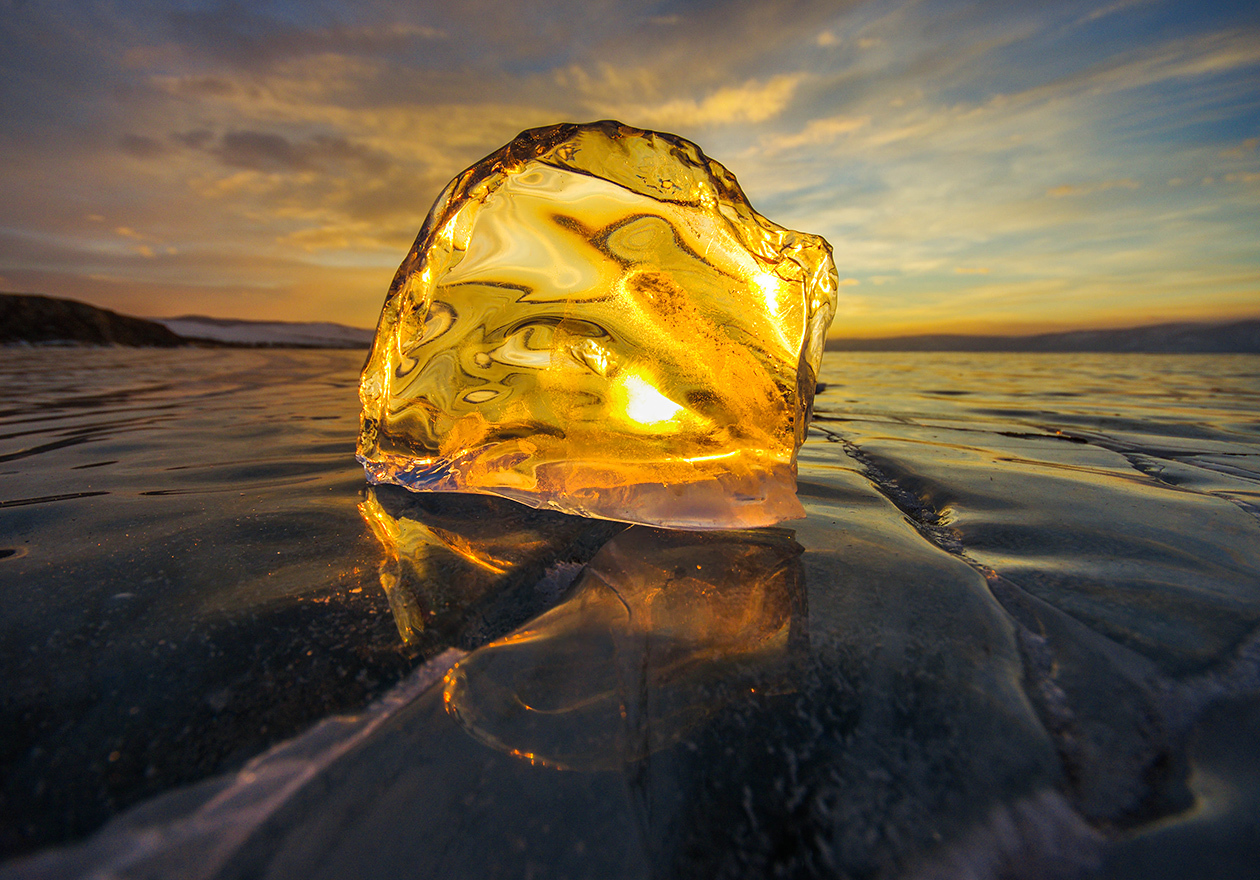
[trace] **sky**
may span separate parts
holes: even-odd
[[[1260,317],[1260,4],[1179,0],[1092,2],[814,2],[791,0],[712,2],[288,0],[177,2],[153,0],[0,0],[0,290],[70,297],[130,314],[162,318],[184,314],[374,325],[388,285],[438,192],[455,175],[530,126],[609,119],[686,136],[735,174],[756,210],[780,225],[824,236],[832,244],[842,286],[833,337],[962,332],[1007,333]]]

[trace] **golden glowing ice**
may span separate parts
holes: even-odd
[[[485,493],[570,513],[678,528],[726,528],[764,525],[804,515],[795,493],[795,458],[808,424],[824,338],[836,305],[836,272],[825,240],[777,226],[754,212],[731,174],[683,138],[601,122],[530,130],[459,176],[441,194],[389,290],[361,384],[363,413],[358,452],[371,481],[397,483],[412,489]]]

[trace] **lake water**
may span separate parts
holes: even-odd
[[[0,349],[0,718],[0,857],[62,847],[0,867],[0,877],[124,876],[723,877],[1256,877],[1260,846],[1260,356],[827,354],[810,438],[800,455],[800,494],[810,516],[761,532],[669,532],[545,514],[495,500],[367,488],[356,460],[358,351]]]

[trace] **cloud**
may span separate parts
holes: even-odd
[[[167,19],[170,32],[181,45],[208,56],[248,66],[268,64],[284,58],[329,54],[370,54],[404,47],[419,41],[423,42],[444,40],[447,35],[439,28],[412,22],[391,21],[362,25],[333,24],[322,26],[308,26],[269,15],[261,5],[246,4],[229,0],[202,8],[172,10]]]
[[[1255,152],[1260,144],[1260,138],[1253,138],[1246,139],[1236,146],[1225,149],[1219,155],[1223,158],[1243,158]]]
[[[238,86],[228,78],[221,76],[194,75],[174,77],[155,77],[153,81],[155,85],[175,95],[186,98],[213,98],[230,96],[238,92]]]
[[[129,133],[122,136],[119,141],[119,145],[125,153],[135,158],[145,160],[160,158],[166,154],[168,147],[158,139],[145,135]]]
[[[1080,18],[1074,23],[1078,26],[1091,23],[1097,20],[1137,6],[1149,4],[1154,0],[1116,0],[1118,1],[1096,8]]]
[[[301,141],[292,141],[279,134],[245,130],[228,132],[210,150],[225,166],[261,171],[293,172],[314,170],[337,171],[349,167],[368,174],[381,174],[389,165],[388,158],[377,152],[351,142],[342,137],[320,135]]]
[[[1131,90],[1176,80],[1226,73],[1260,64],[1260,43],[1253,32],[1218,32],[1170,40],[1151,46],[1145,46],[1121,56],[1113,61],[1100,63],[1079,73],[1028,91],[1029,97],[1039,98],[1048,97],[1050,92],[1065,93],[1105,93]]]
[[[719,88],[699,99],[674,99],[659,105],[638,107],[635,113],[636,117],[652,125],[668,126],[683,124],[695,126],[722,125],[763,122],[782,113],[805,78],[803,74],[781,74],[762,81],[750,80],[740,86]]]
[[[772,136],[763,139],[762,150],[768,156],[803,147],[811,147],[831,142],[843,135],[850,134],[868,125],[871,120],[870,116],[852,116],[840,115],[819,119],[810,120],[804,128],[794,133]]]
[[[1142,186],[1139,182],[1129,178],[1107,180],[1086,184],[1065,184],[1052,187],[1046,190],[1046,195],[1055,198],[1074,196],[1082,196],[1118,188],[1134,190]]]
[[[172,140],[186,147],[199,150],[205,148],[214,138],[213,131],[203,128],[188,131],[172,133],[170,136]]]
[[[305,152],[281,135],[252,131],[226,133],[217,147],[211,150],[225,165],[255,170],[269,171],[274,170],[305,170],[311,168],[311,163]]]

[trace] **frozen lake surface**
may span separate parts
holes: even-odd
[[[358,351],[0,349],[0,637],[0,877],[111,875],[133,877],[1170,877],[1256,876],[1260,847],[1260,355],[827,354],[810,438],[800,455],[800,493],[809,518],[754,532],[669,532],[545,514],[497,500],[367,488],[356,460]]]

